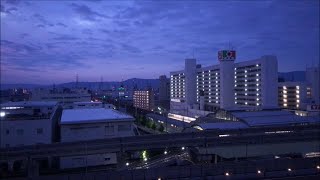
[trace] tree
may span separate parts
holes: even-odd
[[[161,133],[162,132],[164,131],[164,127],[161,123],[160,126],[158,129]]]
[[[146,127],[151,128],[153,122],[149,120],[147,120],[147,122]]]
[[[153,122],[152,121],[151,128],[154,130],[156,130],[156,124]]]
[[[146,118],[145,117],[144,115],[141,120],[141,124],[144,126],[146,126],[148,123]]]

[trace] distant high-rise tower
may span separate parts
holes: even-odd
[[[170,98],[170,93],[169,95],[170,88],[169,90],[170,86],[169,79],[165,76],[167,75],[163,75],[159,77],[159,101],[168,101]]]

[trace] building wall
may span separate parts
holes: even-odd
[[[0,119],[0,123],[1,145],[2,148],[7,147],[11,147],[27,145],[40,144],[48,144],[52,143],[53,137],[55,134],[53,131],[53,122],[57,118],[55,115],[58,106],[24,106],[22,105],[1,107],[1,112],[4,112],[6,115]],[[21,115],[21,117],[10,117],[9,114],[17,115]],[[30,117],[24,117],[25,114]]]
[[[78,124],[62,124],[61,127],[61,142],[66,142],[88,140],[107,138],[118,137],[132,136],[134,135],[133,126],[133,122],[131,121],[126,121],[122,122],[118,122],[100,123]]]
[[[233,61],[223,62],[219,65],[215,65],[196,69],[196,101],[199,105],[200,92],[204,92],[204,100],[205,104],[204,110],[209,111],[213,111],[220,108],[227,108],[227,109],[248,107],[267,108],[274,108],[278,106],[278,92],[277,81],[278,83],[277,75],[278,71],[277,64],[277,58],[274,56],[262,56],[261,58],[254,60],[236,63],[233,63]],[[189,94],[183,82],[184,78],[187,85],[187,79],[183,76],[187,71],[187,66],[186,69],[181,71],[171,72],[171,84],[170,88],[171,94],[170,111],[176,112],[181,111],[183,107],[187,110],[193,107],[201,107],[186,103],[187,105],[182,105],[186,100],[188,95],[192,99],[193,93]],[[186,64],[190,66],[190,71],[193,72],[193,68],[188,64],[186,59]],[[223,69],[224,77],[220,77]],[[192,62],[192,67],[194,67],[195,62]],[[221,104],[222,99],[225,101]]]
[[[96,154],[84,156],[79,156],[61,157],[60,160],[60,167],[61,169],[72,168],[82,167],[89,166],[108,165],[116,164],[117,162],[117,157],[116,153],[107,153],[103,154]]]
[[[234,61],[228,60],[221,60],[220,63],[220,108],[225,109],[232,109],[234,105],[235,107],[234,92],[235,88],[234,87],[234,78],[235,80],[234,73]]]
[[[36,101],[56,101],[61,103],[65,103],[82,102],[91,101],[91,94],[85,92],[84,90],[67,93],[50,93],[49,91],[43,90],[37,90],[39,91],[34,91],[32,94],[31,100]]]
[[[169,81],[165,75],[163,75],[159,77],[159,101],[166,101],[170,99],[170,93],[169,95],[170,88],[169,88],[170,86]]]
[[[311,85],[311,92],[312,100],[313,98],[315,104],[319,104],[320,102],[320,68],[318,67],[313,67],[311,68],[307,68],[306,71],[306,82]]]
[[[184,71],[185,79],[185,94],[182,95],[185,96],[186,103],[189,105],[194,105],[192,104],[196,103],[196,78],[196,59],[186,59],[185,62],[185,73]]]
[[[177,72],[171,72],[170,75],[170,94],[171,100],[177,101],[181,102],[180,101],[184,102],[185,100],[185,96],[186,92],[185,87],[185,76],[184,71],[179,71]]]
[[[197,102],[200,102],[200,92],[202,91],[204,96],[204,100],[205,106],[213,107],[212,109],[213,111],[214,107],[218,107],[220,106],[220,71],[219,66],[215,65],[217,66],[212,66],[204,68],[198,68],[197,71]]]
[[[261,78],[262,106],[265,107],[271,107],[269,108],[277,107],[278,103],[278,95],[277,91],[278,87],[277,83],[278,81],[278,65],[276,56],[263,56],[261,59],[261,69],[262,73],[261,74]]]
[[[37,120],[12,120],[14,121],[1,120],[1,148],[7,147],[11,147],[27,145],[40,144],[50,144],[52,140],[52,124],[51,119],[39,119]]]
[[[279,107],[287,109],[306,109],[306,107],[308,103],[308,99],[311,99],[311,88],[304,83],[300,82],[285,82],[283,83],[279,83],[278,90],[278,100]]]

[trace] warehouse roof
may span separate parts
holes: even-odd
[[[67,109],[63,110],[62,116],[61,119],[61,124],[69,124],[88,123],[111,122],[120,121],[134,121],[133,117],[129,115],[112,109],[98,108],[91,108],[89,109]]]

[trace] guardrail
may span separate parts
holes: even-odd
[[[320,138],[320,130],[318,127],[301,129],[297,129],[291,127],[292,132],[283,134],[271,133],[272,134],[263,132],[254,130],[250,132],[239,131],[235,130],[231,131],[206,131],[186,133],[168,134],[152,135],[117,138],[95,140],[78,142],[62,143],[58,143],[43,145],[34,145],[30,146],[0,149],[0,160],[4,161],[9,160],[13,160],[29,158],[36,158],[54,156],[71,156],[92,154],[114,152],[120,152],[141,150],[148,149],[157,149],[173,147],[191,146],[190,147],[226,146],[242,144],[257,144],[291,142],[306,141],[318,141]],[[221,137],[221,132],[224,135],[228,134],[228,136]]]

